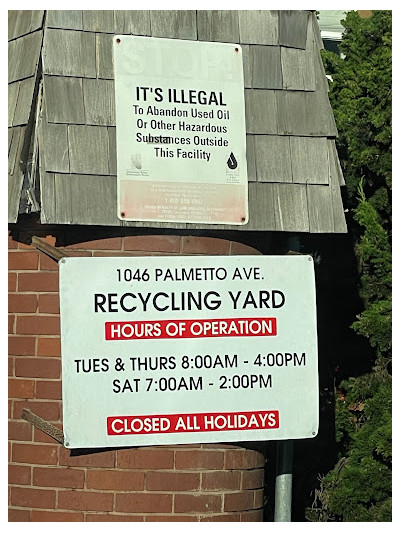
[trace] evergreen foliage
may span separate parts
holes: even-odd
[[[355,240],[355,248],[360,268],[359,288],[364,308],[351,327],[357,333],[367,338],[376,355],[375,365],[369,372],[360,376],[349,376],[337,389],[335,425],[339,463],[321,481],[320,490],[316,492],[316,500],[306,516],[312,521],[391,521],[391,482],[392,460],[391,437],[391,308],[391,151],[391,11],[374,11],[371,18],[363,19],[354,11],[348,13],[343,24],[345,28],[341,50],[345,57],[340,58],[331,52],[323,52],[326,69],[334,80],[330,85],[330,97],[339,133],[339,152],[348,188],[348,205],[353,215],[349,224]]]
[[[392,33],[391,11],[374,11],[371,18],[362,19],[356,11],[350,11],[343,23],[345,29],[340,47],[344,60],[331,52],[323,51],[323,57],[326,71],[331,75],[333,80],[330,84],[330,98],[339,134],[338,147],[349,196],[350,207],[356,207],[358,185],[361,177],[365,178],[365,192],[368,199],[385,219],[385,223],[390,224],[391,210],[390,206],[391,176],[391,146],[392,86],[391,51]]]

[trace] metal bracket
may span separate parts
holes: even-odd
[[[37,415],[36,415],[29,410],[24,408],[22,411],[21,418],[32,424],[35,427],[39,429],[60,443],[64,445],[64,438],[63,431],[54,426]]]
[[[69,257],[67,253],[58,249],[53,246],[49,244],[39,237],[33,236],[32,239],[32,245],[50,257],[58,262],[61,259],[65,257]]]

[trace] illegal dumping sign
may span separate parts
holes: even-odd
[[[314,437],[318,430],[318,374],[314,272],[312,258],[308,256],[220,256],[166,257],[63,258],[60,263],[60,298],[63,392],[63,411],[65,446],[77,448],[292,439]]]
[[[217,43],[120,35],[114,37],[118,217],[123,220],[202,223],[242,225],[248,223],[248,195],[242,50],[239,45],[230,43]]]

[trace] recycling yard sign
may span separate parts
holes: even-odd
[[[314,270],[311,256],[194,256],[174,257],[63,258],[60,262],[60,298],[63,392],[63,414],[65,447],[78,448],[295,439],[315,437],[318,430],[318,372]]]
[[[244,225],[248,222],[248,201],[242,48],[235,44],[117,35],[114,40],[118,205],[118,216],[122,220]]]

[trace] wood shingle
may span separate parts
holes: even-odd
[[[47,120],[52,123],[77,124],[85,124],[85,110],[83,97],[82,78],[52,76],[44,75],[44,91],[46,106]],[[62,105],[59,104],[62,100]]]
[[[277,182],[290,183],[294,180],[292,178],[291,155],[289,141],[289,137],[274,135],[257,135],[255,138],[255,148],[257,171],[257,180],[260,182],[268,182],[272,183]]]
[[[196,11],[178,11],[152,10],[150,13],[150,18],[151,36],[156,37],[160,37],[180,39],[197,40],[197,30]]]
[[[69,29],[76,30],[83,30],[83,10],[49,10],[47,13],[46,26],[49,28]]]
[[[310,18],[310,14],[305,11],[300,11],[286,10],[284,11],[279,11],[279,45],[295,48],[305,49],[306,47],[308,20]]]
[[[219,11],[202,10],[197,12],[198,40],[203,41],[208,41],[227,42],[238,43],[240,39],[239,36],[239,26],[238,11],[223,10]]]
[[[71,76],[96,78],[95,34],[90,32],[67,30],[47,29],[45,35],[43,59],[43,70],[44,74],[48,74],[62,76]],[[65,53],[67,49],[69,53]]]
[[[28,123],[30,115],[32,108],[36,78],[33,76],[22,80],[19,83],[19,87],[17,99],[14,113],[12,123],[13,127],[14,126],[24,125]]]
[[[50,11],[9,12],[9,82],[9,214],[11,223],[17,220],[25,167],[20,162],[31,142],[25,135],[27,123],[34,118],[39,75],[43,77],[44,89],[40,120],[32,129],[39,128],[39,143],[41,219],[43,223],[66,224],[93,224],[130,227],[216,229],[243,231],[279,231],[325,233],[347,232],[340,191],[344,181],[334,141],[337,131],[327,93],[328,86],[319,51],[322,44],[315,14],[309,11],[227,10],[125,10],[48,10]],[[247,168],[249,185],[249,224],[242,226],[120,221],[116,211],[117,166],[113,52],[114,34],[237,43],[242,46],[245,95]],[[41,57],[43,75],[39,67]]]
[[[279,21],[277,11],[253,10],[244,10],[239,12],[239,27],[240,43],[249,44],[278,45]]]
[[[245,89],[245,101],[246,123],[246,129],[247,133],[260,134],[278,134],[278,117],[277,98],[276,93],[279,91],[269,90]]]
[[[275,46],[250,45],[252,76],[252,88],[257,89],[283,89],[282,80],[281,51],[281,47]]]
[[[151,32],[150,25],[150,11],[146,10],[120,10],[114,12],[115,20],[115,34],[139,35],[150,36]]]
[[[106,127],[100,127],[84,125],[68,125],[68,145],[70,157],[70,165],[71,173],[75,174],[100,175],[109,175],[108,154],[108,131]]]
[[[16,39],[30,33],[34,32],[42,27],[44,12],[43,10],[26,10],[20,11],[8,10],[8,40]]]
[[[10,83],[36,75],[42,43],[43,33],[42,31],[36,31],[36,32],[25,35],[15,40],[9,42],[8,51],[8,82]]]

